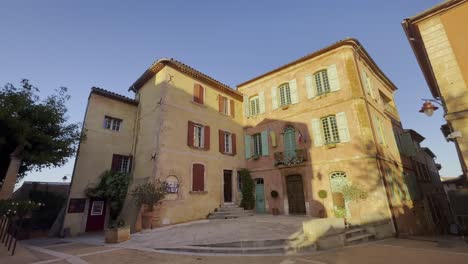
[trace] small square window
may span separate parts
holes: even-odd
[[[107,129],[117,131],[119,131],[121,127],[122,120],[120,119],[115,118],[107,116],[105,116],[104,123],[104,128]]]

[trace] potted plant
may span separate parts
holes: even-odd
[[[164,199],[168,192],[168,188],[166,182],[161,182],[158,178],[157,180],[141,184],[135,187],[131,194],[135,199],[138,206],[143,206],[142,219],[142,228],[145,229],[152,228],[152,223],[154,207],[159,202]]]
[[[271,194],[271,196],[275,201],[279,197],[279,193],[275,190],[272,190],[270,194]],[[279,209],[276,207],[273,207],[272,210],[272,214],[275,215],[279,215]],[[276,206],[276,201],[274,202],[275,206]]]
[[[125,173],[113,171],[106,171],[101,175],[99,184],[95,188],[88,187],[85,191],[86,196],[90,198],[97,198],[105,200],[109,208],[109,219],[107,228],[105,230],[105,239],[106,243],[117,243],[125,241],[130,238],[130,228],[123,219],[119,219],[128,190],[131,179],[129,175]]]

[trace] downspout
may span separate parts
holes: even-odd
[[[381,179],[385,188],[385,191],[387,198],[388,205],[390,210],[392,225],[396,234],[398,235],[398,227],[396,224],[396,219],[394,215],[393,209],[394,207],[392,203],[391,198],[388,192],[387,193],[388,187],[388,183],[387,183],[383,174],[383,170],[380,163],[379,152],[378,153],[377,142],[378,142],[374,132],[375,130],[371,115],[370,114],[370,110],[367,102],[365,98],[364,99],[367,112],[367,113],[372,131],[372,135],[375,143],[376,157],[377,165],[379,170],[381,174]],[[361,90],[365,96],[366,93],[363,87],[363,81],[361,78],[360,70],[359,68],[359,64],[357,63],[356,56],[353,56],[353,60],[356,68],[358,77],[360,84]],[[357,50],[354,54],[358,54]]]

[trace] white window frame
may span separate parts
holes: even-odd
[[[314,79],[316,90],[316,94],[317,96],[331,92],[331,89],[329,81],[328,74],[326,69],[318,71],[314,75]]]
[[[257,133],[257,134],[252,135],[253,149],[253,156],[262,156],[262,142],[261,133]]]
[[[115,131],[120,131],[122,120],[117,118],[114,118],[109,116],[105,116],[104,124],[104,128],[107,129]]]
[[[289,83],[284,83],[280,85],[278,89],[280,100],[279,99],[280,106],[286,106],[292,104],[291,93],[291,89]]]
[[[256,96],[254,96],[249,99],[249,107],[250,115],[252,116],[260,114],[260,99],[258,95]]]
[[[232,154],[232,134],[228,132],[224,132],[223,136],[224,148],[225,153],[230,154]]]
[[[331,116],[322,117],[320,121],[324,140],[324,144],[332,144],[339,143],[340,141],[339,135],[338,126],[335,115],[329,115]]]
[[[193,146],[197,148],[204,148],[204,126],[198,124],[194,124],[193,129],[194,129],[193,134],[194,138],[193,139]]]
[[[130,170],[130,157],[128,156],[120,156],[120,158],[118,166],[119,166],[118,171],[124,173],[128,173]]]
[[[103,215],[104,209],[104,201],[92,201],[91,207],[91,211],[90,215],[93,216],[98,216]]]

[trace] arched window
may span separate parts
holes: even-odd
[[[330,182],[333,202],[334,208],[334,213],[336,217],[344,217],[347,215],[346,204],[345,198],[343,192],[342,193],[344,187],[347,183],[346,175],[345,172],[338,171],[336,172],[332,172],[330,175]]]
[[[283,139],[284,143],[284,154],[285,158],[295,157],[296,155],[296,148],[295,129],[291,126],[287,126],[284,131]]]
[[[330,92],[330,86],[328,77],[327,70],[321,70],[323,71],[316,72],[314,75],[315,82],[317,91],[317,95],[325,94]]]
[[[280,101],[280,105],[283,106],[291,104],[291,92],[290,88],[289,83],[285,83],[279,86]]]

